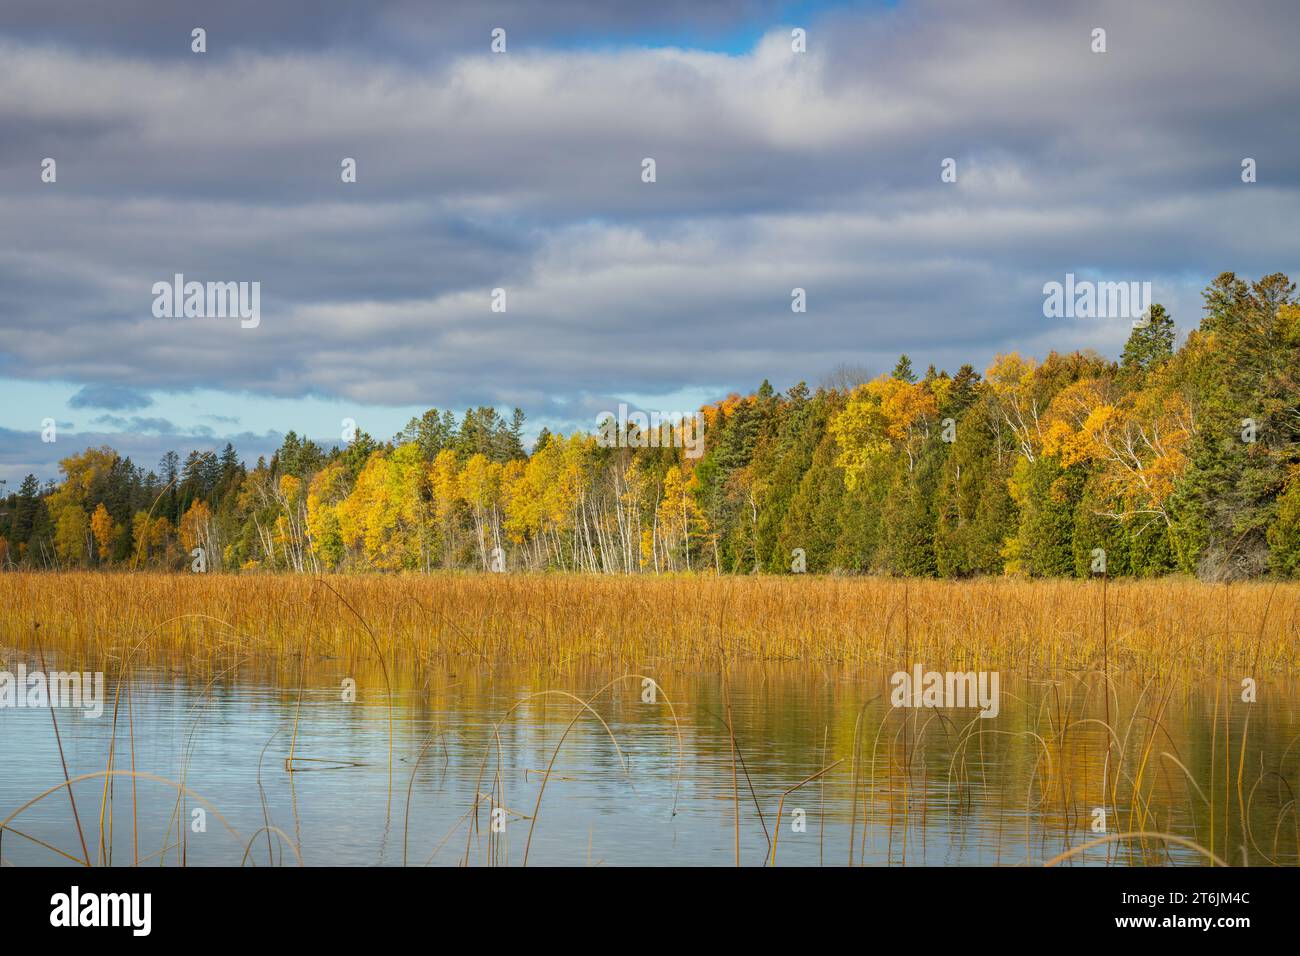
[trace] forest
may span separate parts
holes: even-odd
[[[1110,577],[1191,574],[1210,581],[1300,576],[1300,311],[1295,284],[1279,272],[1252,282],[1224,272],[1204,291],[1204,315],[1177,349],[1174,319],[1158,304],[1134,327],[1117,361],[1086,350],[1035,358],[1001,353],[986,370],[917,371],[905,354],[890,373],[871,378],[843,373],[813,390],[802,382],[779,394],[768,384],[703,407],[704,454],[686,456],[680,440],[603,442],[596,432],[561,435],[543,429],[530,452],[523,444],[523,411],[507,419],[489,406],[454,414],[432,408],[387,441],[359,431],[354,440],[328,450],[290,430],[275,454],[249,468],[233,447],[166,455],[152,470],[106,447],[90,448],[61,460],[62,480],[42,485],[31,475],[0,501],[0,569],[71,569],[339,572],[437,570],[877,574],[959,578],[986,575],[1082,577],[1095,573],[1100,548]]]

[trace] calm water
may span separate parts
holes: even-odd
[[[732,865],[735,861],[735,792],[739,791],[740,863],[763,866],[778,826],[777,865],[871,865],[1036,864],[1094,838],[1095,808],[1107,806],[1107,830],[1159,830],[1194,840],[1236,863],[1297,862],[1298,827],[1289,791],[1300,792],[1300,727],[1294,686],[1262,684],[1252,705],[1226,682],[1217,687],[1118,688],[1110,719],[1119,738],[1108,766],[1101,692],[1067,675],[1057,682],[1002,675],[1000,715],[984,721],[972,710],[895,709],[889,705],[889,675],[782,666],[739,668],[730,674],[642,668],[660,682],[654,701],[644,700],[641,679],[622,680],[591,703],[608,727],[586,712],[563,741],[537,811],[542,777],[579,705],[558,690],[586,699],[624,671],[547,673],[465,667],[394,674],[390,696],[380,671],[349,674],[325,660],[309,668],[300,700],[298,667],[200,676],[161,669],[137,672],[113,719],[118,682],[107,677],[105,715],[95,720],[67,708],[56,711],[70,776],[105,770],[111,749],[119,770],[134,769],[184,783],[195,794],[178,807],[175,787],[152,779],[136,779],[135,825],[141,862],[238,865],[248,849],[248,865],[296,865],[295,844],[305,865],[521,865],[535,815],[528,865]],[[0,709],[0,820],[63,777],[49,709]],[[131,779],[115,777],[99,840],[105,780],[98,776],[73,788],[89,855],[122,866],[133,861]],[[59,791],[19,815],[11,827],[81,858],[81,845],[66,792]],[[1072,863],[1197,863],[1195,851],[1154,842],[1101,845]],[[0,845],[4,864],[72,864],[31,840],[8,831]],[[780,801],[784,791],[839,759],[833,770]],[[194,807],[207,807],[206,832],[192,830]],[[505,807],[503,833],[492,834],[493,805]],[[736,760],[725,721],[729,700],[736,737]],[[357,681],[356,702],[344,700],[347,678]],[[294,773],[285,770],[296,725]],[[389,711],[393,717],[390,795]],[[861,754],[853,767],[855,725]]]

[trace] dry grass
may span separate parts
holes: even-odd
[[[1021,809],[999,817],[999,863],[1068,862],[1089,849],[1116,864],[1169,864],[1177,847],[1208,863],[1293,863],[1300,858],[1300,810],[1290,784],[1300,746],[1292,710],[1282,705],[1257,732],[1238,697],[1243,676],[1266,681],[1287,700],[1296,674],[1300,584],[1208,585],[1183,579],[1141,582],[983,580],[962,582],[859,578],[682,576],[627,578],[566,575],[300,576],[40,573],[0,575],[0,646],[58,655],[60,662],[107,665],[130,683],[134,668],[161,664],[213,682],[245,662],[273,670],[272,682],[301,692],[317,662],[360,675],[389,701],[389,814],[393,813],[392,697],[418,684],[425,695],[438,693],[428,675],[448,664],[483,669],[505,664],[547,681],[593,673],[675,675],[675,687],[711,669],[722,680],[719,706],[730,781],[728,820],[739,862],[742,826],[769,828],[750,780],[749,761],[785,729],[778,701],[734,724],[728,683],[787,668],[823,677],[825,693],[839,694],[844,675],[878,675],[919,662],[939,670],[1000,670],[1007,680],[1008,714],[1000,723],[889,708],[878,694],[828,724],[811,746],[817,763],[783,789],[774,820],[782,820],[784,797],[811,783],[847,791],[851,820],[847,845],[821,847],[821,858],[850,864],[881,856],[912,863],[925,839],[935,788],[968,813],[998,764],[999,806]],[[118,769],[111,746],[104,772],[69,778],[31,801],[67,796],[79,842],[47,849],[73,862],[112,862],[111,781],[130,779],[133,822],[137,777],[174,786],[178,821],[191,801],[206,802],[185,785],[135,771],[131,694],[113,704],[114,729],[124,722],[132,769]],[[481,755],[474,801],[451,828],[467,827],[463,864],[469,864],[481,809],[507,806],[499,733]],[[528,694],[499,718],[506,723],[524,705],[558,696],[577,706],[541,780],[530,816],[525,862],[547,782],[564,738],[584,714],[615,739],[595,706],[625,677],[615,677],[586,699],[551,688]],[[97,855],[88,850],[72,795],[81,780],[101,787]],[[268,820],[243,846],[245,862],[260,836],[300,850]],[[185,862],[186,835],[179,826],[162,852]],[[42,842],[13,826],[24,806],[0,824],[0,833]],[[490,834],[483,862],[508,862]],[[1002,826],[1022,853],[1002,858]],[[1098,807],[1109,823],[1100,837],[1088,825]],[[403,823],[403,859],[409,826],[412,773]],[[297,716],[284,769],[296,771],[293,754]],[[778,863],[774,830],[764,858]],[[681,770],[682,728],[672,712]],[[132,862],[142,863],[132,823]]]
[[[864,578],[601,577],[570,575],[252,576],[73,573],[0,573],[0,644],[32,649],[36,623],[46,648],[82,661],[133,659],[216,666],[236,658],[308,655],[360,662],[425,663],[454,659],[554,667],[578,662],[630,667],[648,660],[694,664],[739,661],[782,661],[874,667],[921,662],[946,669],[997,669],[1036,674],[1102,669],[1141,681],[1150,676],[1290,676],[1300,668],[1297,644],[1298,584],[1209,585],[1185,580],[1108,583],[1104,594],[1102,582],[987,580],[965,582]]]

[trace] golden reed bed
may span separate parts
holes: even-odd
[[[444,712],[466,696],[491,692],[483,680],[495,665],[514,665],[520,696],[514,705],[491,713],[504,723],[564,698],[575,722],[586,712],[608,731],[600,712],[611,688],[636,694],[641,673],[655,673],[674,703],[663,718],[681,772],[684,737],[730,766],[735,858],[740,861],[742,792],[759,805],[748,775],[808,701],[829,708],[809,723],[808,759],[787,785],[828,785],[851,822],[847,843],[825,848],[828,860],[866,861],[869,847],[887,839],[890,859],[909,862],[908,841],[924,841],[932,806],[917,797],[942,788],[968,816],[978,800],[997,809],[997,862],[1068,862],[1089,851],[1109,863],[1295,863],[1300,857],[1300,818],[1292,786],[1298,743],[1294,687],[1300,584],[1209,585],[1193,581],[927,581],[878,578],[518,575],[308,576],[0,573],[0,667],[7,647],[102,664],[119,673],[155,663],[218,679],[236,664],[265,662],[284,690],[307,685],[310,666],[355,676],[366,693],[387,689],[389,811],[402,804],[395,724],[425,709]],[[765,682],[774,662],[789,662],[815,684],[819,673],[911,669],[1002,671],[1008,689],[1004,723],[995,729],[969,714],[962,722],[888,705],[885,695],[841,697],[853,684],[829,680],[829,697],[799,682]],[[28,806],[82,784],[111,805],[110,777],[137,775],[115,765],[111,746],[105,770],[57,782],[0,823],[19,839],[13,820]],[[500,756],[501,736],[493,732],[479,759],[464,864],[485,785],[494,805],[506,805],[501,779],[484,768]],[[728,685],[739,678],[765,684],[764,704],[732,718]],[[96,834],[74,819],[69,832],[67,860],[88,862]],[[1247,676],[1275,686],[1253,723],[1239,688]],[[702,699],[731,733],[712,740],[693,729]],[[99,859],[112,860],[112,813],[99,814]],[[133,688],[127,696],[124,753],[134,754]],[[314,757],[294,754],[299,717],[296,709],[285,768]],[[565,671],[564,686],[587,687],[581,699],[552,686]],[[113,698],[114,738],[127,679]],[[187,832],[177,828],[178,863],[184,866]],[[1107,813],[1105,833],[1092,830],[1098,807]],[[720,691],[706,669],[724,664]],[[486,860],[497,861],[489,836]]]
[[[873,578],[449,574],[396,576],[200,575],[77,573],[0,573],[0,644],[29,649],[40,647],[82,660],[120,659],[136,647],[135,662],[288,655],[373,661],[376,651],[391,663],[465,659],[487,663],[573,664],[714,663],[725,661],[787,661],[873,667],[922,662],[945,670],[1000,669],[1030,672],[1102,669],[1139,678],[1177,672],[1180,677],[1290,676],[1296,674],[1300,583],[1212,585],[1189,580],[1128,581],[914,580]]]

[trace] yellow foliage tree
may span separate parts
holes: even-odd
[[[347,473],[342,463],[336,461],[324,467],[312,477],[307,496],[307,529],[311,548],[316,558],[327,568],[332,569],[338,566],[344,556],[345,550],[338,514],[338,506],[346,497],[346,485]]]
[[[198,548],[204,549],[210,567],[215,567],[219,561],[220,553],[215,541],[213,518],[210,507],[200,499],[195,499],[180,521],[178,531],[182,546],[186,553],[191,553]]]
[[[372,453],[350,493],[337,507],[339,529],[343,542],[349,546],[361,546],[367,560],[375,567],[385,569],[416,568],[426,563],[428,555],[427,523],[424,507],[429,480],[417,443],[408,443],[395,450],[390,458],[380,451]]]
[[[882,376],[854,389],[844,409],[830,420],[829,428],[839,448],[838,464],[845,470],[845,483],[852,491],[878,457],[898,447],[907,455],[909,470],[914,468],[921,444],[937,414],[938,403],[935,395],[926,382],[911,383],[891,376]]]
[[[663,550],[670,570],[677,570],[679,556],[686,570],[691,570],[691,536],[693,530],[697,539],[707,533],[707,523],[704,515],[691,492],[691,478],[684,476],[677,465],[672,465],[665,474],[663,485],[663,495],[658,509],[657,522],[658,532],[664,543]]]
[[[460,473],[457,485],[457,496],[468,505],[473,518],[481,561],[485,570],[489,567],[489,545],[493,548],[500,547],[500,517],[502,466],[479,452],[468,459]]]
[[[97,545],[99,560],[106,563],[111,559],[113,545],[121,531],[120,527],[114,523],[104,504],[100,502],[91,518],[91,530]]]
[[[59,510],[56,522],[54,544],[56,553],[62,561],[80,563],[87,558],[87,538],[89,530],[89,522],[85,511],[77,504],[67,504]]]

